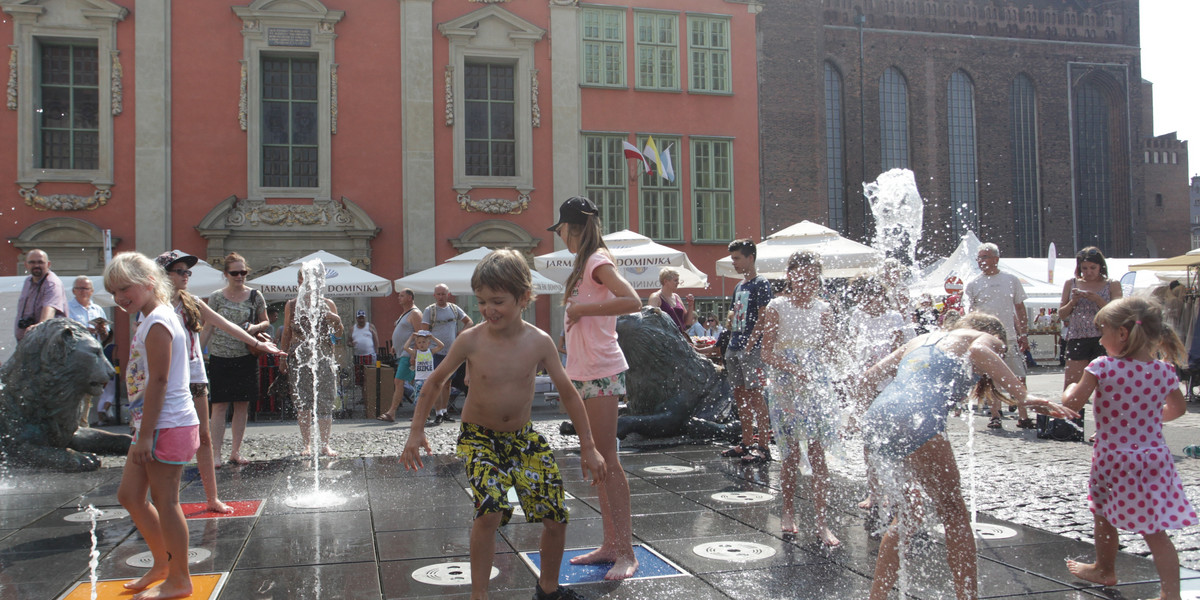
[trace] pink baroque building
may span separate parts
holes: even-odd
[[[0,117],[0,182],[9,182],[4,226],[9,242],[3,275],[18,275],[25,250],[45,248],[59,274],[98,273],[103,265],[103,234],[110,230],[115,251],[134,249],[150,254],[178,247],[215,263],[230,250],[246,255],[255,277],[321,248],[384,277],[399,278],[480,246],[517,248],[531,255],[555,251],[557,240],[544,229],[556,220],[557,205],[571,195],[589,195],[602,209],[607,230],[631,229],[686,252],[715,284],[700,297],[723,295],[713,270],[731,238],[760,236],[759,128],[755,22],[762,5],[753,0],[613,0],[597,5],[568,0],[203,0],[1,0],[0,42],[10,47],[6,109]],[[624,158],[622,141],[644,148],[651,136],[674,166],[674,179],[641,173],[639,163]],[[341,309],[373,308],[372,319],[384,332],[398,313],[392,300],[350,299]],[[538,325],[551,330],[550,299],[541,299],[535,312]]]

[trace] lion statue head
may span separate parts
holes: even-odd
[[[82,325],[64,318],[57,318],[43,322],[22,339],[10,360],[0,367],[0,381],[3,385],[0,395],[0,437],[6,438],[4,444],[26,444],[64,448],[70,444],[78,426],[85,396],[98,396],[115,373],[96,338]]]

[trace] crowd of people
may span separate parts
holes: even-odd
[[[768,463],[777,447],[781,464],[781,537],[793,540],[801,531],[795,495],[805,457],[813,475],[813,534],[827,547],[841,545],[832,523],[828,447],[851,436],[861,438],[866,459],[866,527],[882,538],[870,598],[884,600],[895,586],[904,549],[929,509],[944,523],[949,566],[957,598],[977,598],[975,544],[946,427],[949,416],[966,398],[987,408],[990,429],[1002,429],[1004,404],[1017,411],[1017,428],[1033,429],[1028,411],[1074,420],[1091,400],[1098,427],[1088,494],[1095,521],[1096,562],[1068,562],[1072,574],[1106,586],[1116,583],[1117,527],[1144,535],[1160,572],[1163,598],[1179,598],[1178,559],[1166,531],[1198,523],[1162,438],[1161,423],[1184,414],[1183,400],[1173,366],[1184,350],[1158,302],[1123,298],[1099,248],[1086,248],[1077,255],[1074,277],[1065,282],[1060,306],[1029,320],[1022,283],[998,269],[999,247],[983,243],[976,258],[981,273],[939,311],[928,297],[913,302],[904,290],[904,267],[890,258],[878,273],[836,283],[823,279],[822,256],[805,250],[790,256],[783,281],[771,282],[757,274],[755,242],[742,238],[727,245],[734,269],[741,275],[723,320],[713,313],[698,316],[693,295],[679,296],[680,273],[662,268],[659,288],[647,300],[702,352],[723,365],[741,426],[739,441],[721,454],[748,466]],[[416,399],[411,428],[400,461],[409,468],[422,468],[421,451],[431,452],[425,429],[456,421],[448,407],[451,388],[465,394],[456,454],[465,461],[476,510],[470,537],[473,597],[486,597],[497,529],[513,515],[506,489],[514,486],[527,519],[544,523],[536,599],[580,597],[558,584],[567,520],[561,476],[549,445],[530,423],[535,369],[548,373],[579,436],[582,470],[597,488],[603,527],[601,546],[570,561],[609,566],[605,579],[624,580],[636,574],[629,485],[617,451],[618,405],[626,391],[628,365],[617,341],[616,318],[643,305],[603,242],[598,208],[588,199],[574,196],[560,205],[559,220],[550,228],[576,257],[563,298],[563,338],[558,344],[520,315],[534,298],[528,264],[515,250],[497,250],[479,263],[471,282],[482,320],[477,325],[440,284],[431,305],[419,311],[412,290],[402,290],[390,344],[396,355],[395,393],[379,420],[393,422],[406,396]],[[347,333],[334,302],[322,296],[324,270],[300,271],[298,297],[287,302],[276,335],[263,294],[244,285],[251,270],[245,258],[232,252],[222,261],[226,285],[203,301],[187,291],[196,257],[174,250],[152,259],[135,252],[119,253],[105,269],[104,282],[119,308],[136,318],[124,374],[134,439],[118,494],[151,550],[155,564],[146,575],[125,585],[143,597],[174,597],[191,592],[187,563],[169,558],[187,553],[187,527],[177,501],[181,467],[196,457],[209,511],[230,512],[217,489],[227,411],[234,427],[228,464],[248,463],[241,451],[249,405],[258,394],[258,354],[275,355],[299,417],[303,454],[338,455],[330,441],[336,372],[333,343],[344,338],[359,367],[377,363],[381,336],[362,310]],[[18,338],[51,317],[68,317],[111,347],[112,325],[94,301],[91,279],[75,279],[70,301],[44,252],[31,249],[15,327]],[[1024,383],[1029,334],[1060,324],[1065,348],[1064,393],[1059,402],[1029,395]],[[104,395],[97,407],[106,416],[114,399]]]

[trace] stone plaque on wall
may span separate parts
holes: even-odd
[[[269,46],[304,47],[311,47],[311,30],[306,28],[281,28],[271,27],[267,29],[267,40]]]

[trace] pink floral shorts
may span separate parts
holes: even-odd
[[[592,398],[611,396],[623,396],[626,392],[626,384],[625,382],[626,372],[622,372],[615,375],[607,377],[585,381],[581,381],[571,380],[574,386],[584,400]]]

